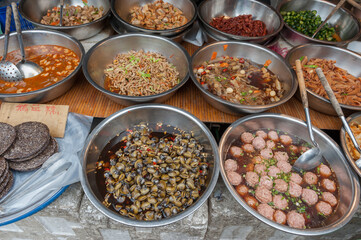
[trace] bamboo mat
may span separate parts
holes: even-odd
[[[113,102],[107,98],[101,93],[90,85],[83,76],[77,80],[77,81],[69,92],[62,96],[50,102],[52,104],[62,104],[71,106],[70,107],[69,111],[97,117],[106,117],[119,110],[125,107]],[[231,123],[245,115],[233,115],[221,112],[210,105],[202,98],[201,93],[192,82],[190,79],[177,93],[164,103],[166,104],[178,107],[190,112],[203,121],[208,122],[216,122]],[[270,110],[267,112],[281,113],[305,120],[302,104],[294,97],[286,103]],[[311,110],[311,118],[314,125],[319,128],[326,129],[340,129],[341,123],[337,117],[325,115]],[[182,44],[191,55],[198,47],[184,42]]]

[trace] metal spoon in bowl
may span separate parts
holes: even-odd
[[[340,119],[341,119],[343,126],[348,134],[352,142],[359,153],[361,153],[361,149],[354,136],[345,118],[342,110],[337,100],[335,95],[328,82],[321,68],[317,68],[316,71],[319,78],[327,94],[328,95],[332,105]],[[361,168],[361,157],[355,162],[358,167]]]
[[[28,78],[33,77],[41,73],[43,70],[40,66],[33,62],[26,60],[25,59],[25,53],[22,35],[21,31],[21,27],[16,3],[12,1],[12,8],[14,16],[15,23],[17,34],[18,39],[22,57],[22,60],[16,65],[22,74],[24,78]]]
[[[64,0],[61,0],[60,3],[60,17],[59,26],[62,26],[63,14],[63,12]]]
[[[301,92],[301,97],[305,113],[308,130],[310,138],[315,148],[312,148],[303,153],[294,163],[293,168],[298,171],[303,170],[309,170],[313,169],[321,164],[322,160],[322,154],[318,144],[314,138],[312,126],[309,112],[307,94],[304,79],[300,60],[296,60],[296,71],[299,84],[300,94]]]
[[[10,82],[19,81],[23,79],[23,77],[21,73],[14,63],[7,61],[6,60],[8,50],[9,36],[10,31],[11,15],[11,9],[8,5],[6,13],[5,35],[4,46],[4,50],[3,57],[0,63],[0,79],[4,81]]]

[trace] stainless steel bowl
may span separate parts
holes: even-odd
[[[361,32],[361,25],[357,19],[350,11],[343,8],[340,8],[328,21],[328,23],[336,28],[336,32],[338,33],[342,40],[343,41],[338,42],[326,41],[314,39],[306,35],[300,33],[293,29],[285,22],[285,26],[281,32],[281,34],[286,41],[292,45],[295,46],[308,43],[319,43],[340,46],[345,46],[350,42],[356,40],[360,36]],[[316,10],[318,15],[320,15],[322,19],[326,18],[336,5],[327,1],[323,0],[310,0],[306,1],[292,0],[284,0],[278,7],[279,12],[284,11]]]
[[[311,236],[328,234],[339,229],[349,222],[356,211],[358,207],[360,198],[360,188],[357,176],[353,172],[349,167],[345,158],[339,146],[327,134],[314,127],[315,138],[319,145],[323,155],[336,174],[340,186],[339,191],[339,204],[334,214],[325,221],[325,226],[311,229],[297,229],[279,224],[264,217],[247,204],[230,183],[227,178],[224,168],[224,163],[228,149],[235,140],[238,139],[242,132],[256,130],[261,128],[266,129],[278,129],[297,136],[306,141],[310,142],[306,124],[300,120],[286,115],[267,113],[244,117],[233,123],[225,132],[222,137],[219,145],[221,174],[227,187],[235,199],[250,213],[263,222],[277,229],[294,234],[305,235]]]
[[[259,113],[280,105],[288,101],[295,93],[298,85],[295,80],[295,75],[280,55],[260,45],[246,42],[232,41],[222,41],[210,44],[203,47],[198,50],[193,54],[189,69],[190,69],[190,75],[194,83],[198,88],[208,103],[214,107],[222,111],[233,114],[246,113]],[[278,76],[285,89],[283,98],[279,101],[268,105],[245,105],[232,103],[223,99],[204,89],[197,79],[193,71],[193,69],[211,58],[213,51],[218,53],[217,57],[225,56],[226,55],[234,57],[241,57],[248,59],[257,64],[263,65],[269,58],[272,62],[268,69]],[[223,45],[228,45],[226,51],[224,51]]]
[[[115,113],[104,120],[94,129],[87,139],[82,152],[82,163],[81,182],[86,195],[96,208],[111,219],[128,225],[142,227],[153,227],[166,225],[181,220],[195,211],[207,200],[214,188],[218,178],[219,170],[218,166],[219,158],[217,144],[214,138],[206,126],[200,120],[184,110],[171,106],[159,104],[148,104],[129,107]],[[193,132],[196,139],[204,146],[204,150],[208,155],[207,159],[209,164],[209,175],[207,179],[207,187],[197,201],[185,210],[176,215],[166,218],[160,220],[146,221],[133,220],[127,217],[121,215],[105,207],[102,203],[103,199],[99,191],[96,181],[96,164],[102,150],[108,142],[118,134],[142,122],[153,124],[161,123],[179,128],[188,132]]]
[[[266,41],[279,33],[283,27],[284,23],[282,18],[278,12],[272,7],[255,0],[224,0],[220,1],[216,0],[205,0],[199,5],[198,10],[198,15],[205,30],[206,34],[213,38],[220,41],[225,40],[235,40],[248,41],[261,44],[266,42]],[[252,14],[253,19],[260,20],[264,22],[266,26],[268,34],[266,36],[258,37],[247,37],[230,34],[221,31],[213,27],[209,24],[214,17],[224,16],[235,17],[244,14]]]
[[[352,157],[347,147],[346,140],[346,132],[343,126],[340,131],[340,140],[342,148],[344,152],[349,163],[357,174],[361,177],[361,169],[357,167],[357,166],[354,159]],[[346,119],[350,126],[353,123],[355,123],[359,125],[361,125],[361,112],[358,112],[351,115],[347,118]]]
[[[43,0],[21,0],[19,4],[19,9],[20,13],[25,19],[29,21],[35,26],[42,29],[48,29],[61,31],[70,35],[74,37],[79,40],[87,39],[99,33],[103,28],[110,13],[110,5],[109,0],[88,0],[88,5],[92,5],[96,7],[104,7],[104,16],[92,22],[84,24],[73,26],[54,26],[42,24],[40,22],[41,18],[47,13],[47,10],[51,9],[56,6],[60,8],[60,0],[49,1]],[[82,0],[64,0],[64,4],[85,6]]]
[[[175,6],[179,9],[183,11],[183,13],[188,20],[186,24],[180,27],[166,30],[153,30],[144,28],[134,25],[130,23],[130,11],[133,7],[138,6],[142,6],[156,1],[154,0],[112,0],[111,5],[111,10],[115,18],[122,26],[127,32],[140,32],[164,36],[168,36],[166,37],[177,35],[178,33],[183,31],[189,27],[193,24],[197,16],[196,11],[196,6],[194,2],[190,0],[166,0],[165,2],[169,3]]]
[[[166,37],[174,41],[179,43],[183,42],[184,38],[185,35],[191,30],[192,26],[190,26],[184,30],[180,32],[175,34],[175,35],[168,36]],[[118,34],[126,34],[127,32],[120,23],[116,20],[114,16],[110,19],[110,24],[114,31]]]
[[[86,78],[93,86],[112,100],[122,105],[128,106],[133,104],[154,102],[159,103],[165,101],[173,95],[189,78],[188,67],[190,57],[183,47],[167,38],[153,35],[138,33],[140,34],[128,34],[112,36],[99,42],[88,51],[83,62],[83,71]],[[120,95],[107,90],[104,87],[104,70],[107,65],[111,63],[118,53],[126,53],[131,50],[140,50],[156,52],[161,54],[167,58],[176,68],[179,74],[180,83],[171,89],[159,94],[147,96],[132,96]]]
[[[73,37],[58,31],[42,30],[27,30],[22,32],[25,47],[36,45],[56,45],[68,48],[75,52],[79,57],[80,63],[71,74],[62,80],[50,86],[38,90],[25,93],[8,94],[0,93],[0,100],[6,102],[17,102],[38,103],[42,103],[50,101],[62,95],[70,89],[81,72],[81,63],[84,57],[84,49],[81,43]],[[9,41],[9,52],[19,49],[16,33],[11,33]],[[4,35],[0,39],[0,46],[4,46]],[[4,54],[2,47],[0,50],[0,55]]]
[[[295,66],[295,60],[303,56],[307,56],[309,58],[322,58],[326,59],[335,60],[337,66],[346,70],[351,74],[357,77],[361,77],[361,68],[356,66],[361,66],[361,55],[346,49],[329,45],[313,44],[300,45],[302,46],[295,47],[288,52],[285,59],[291,66]],[[331,115],[337,115],[332,106],[329,100],[314,93],[308,90],[307,89],[307,94],[309,101],[309,106],[314,109],[320,112]],[[348,115],[353,112],[361,110],[361,106],[355,106],[340,104],[345,114]]]

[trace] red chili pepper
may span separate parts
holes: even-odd
[[[237,77],[233,76],[231,78],[232,80],[236,78]]]
[[[226,72],[229,70],[226,68],[221,71]]]
[[[201,82],[202,85],[206,83],[205,82]]]
[[[202,170],[198,171],[201,173],[202,173]]]
[[[244,58],[241,58],[239,61],[239,63],[244,63]]]
[[[156,162],[153,162],[153,165],[156,165]]]
[[[151,149],[147,148],[147,151],[151,151]]]
[[[201,74],[201,75],[205,75],[206,73],[204,70]]]

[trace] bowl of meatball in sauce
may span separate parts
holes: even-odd
[[[314,128],[315,139],[319,143],[323,156],[322,163],[315,168],[307,171],[295,171],[292,167],[297,158],[313,146],[309,138],[306,124],[302,121],[292,117],[281,114],[266,113],[248,116],[240,119],[231,125],[225,132],[220,142],[220,161],[221,173],[227,187],[236,200],[249,212],[260,220],[271,226],[283,231],[295,234],[312,236],[330,233],[342,227],[350,220],[357,209],[360,195],[358,179],[349,167],[345,158],[339,146],[330,137],[320,130]]]

